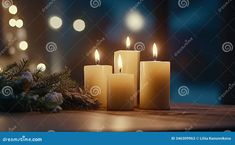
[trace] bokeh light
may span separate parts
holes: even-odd
[[[20,28],[23,27],[23,20],[19,19],[16,21],[16,27]]]
[[[80,32],[84,30],[85,28],[85,23],[82,19],[78,19],[74,21],[73,26],[73,27],[75,30],[76,31]]]
[[[12,18],[12,19],[9,20],[9,24],[11,27],[15,27],[16,25],[16,20]]]
[[[139,31],[143,28],[144,24],[144,20],[143,16],[138,12],[136,11],[132,11],[128,13],[125,20],[126,24],[126,25],[128,28],[130,30],[134,32],[138,32]]]
[[[17,13],[17,7],[15,5],[11,5],[8,10],[9,10],[9,13],[14,15],[15,14]]]
[[[57,16],[52,16],[51,18],[50,16],[49,23],[50,27],[54,29],[58,29],[62,26],[63,22],[61,18]]]
[[[43,63],[39,63],[37,66],[37,70],[45,71],[46,69],[46,65]]]
[[[27,50],[28,46],[28,43],[25,41],[21,41],[19,44],[19,48],[24,51]]]

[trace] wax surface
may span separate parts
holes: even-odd
[[[87,90],[88,89],[92,96],[97,97],[98,100],[101,104],[100,108],[106,108],[107,106],[107,79],[108,75],[112,74],[112,66],[106,65],[90,65],[84,67],[84,86]]]
[[[140,108],[145,109],[170,109],[170,62],[156,61],[141,61],[140,66]]]
[[[136,92],[134,96],[135,104],[136,107],[138,104],[138,96],[139,78],[139,71],[140,55],[140,51],[128,50],[119,50],[114,53],[114,71],[115,73],[119,73],[118,62],[118,58],[119,54],[121,55],[122,59],[123,66],[122,71],[123,73],[134,74],[134,89]]]
[[[108,80],[108,110],[133,110],[134,108],[134,98],[136,91],[135,93],[134,86],[134,75],[132,74],[128,74],[118,73],[120,74],[115,74],[109,75]]]

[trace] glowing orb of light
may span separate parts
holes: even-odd
[[[9,24],[11,27],[15,27],[16,25],[16,20],[14,19],[10,19],[9,22]]]
[[[74,30],[80,32],[84,30],[85,28],[85,23],[82,19],[78,19],[74,21],[73,26]]]
[[[128,13],[125,20],[126,25],[128,28],[130,30],[134,32],[140,31],[143,27],[144,25],[144,20],[143,16],[138,12],[136,11],[132,11]]]
[[[23,27],[23,20],[19,19],[16,21],[16,27],[20,28]]]
[[[45,71],[46,69],[46,65],[43,63],[39,63],[37,66],[37,70]]]
[[[10,14],[14,14],[13,15],[17,13],[17,7],[15,5],[11,5],[8,10]]]
[[[28,46],[28,43],[25,41],[21,41],[19,44],[19,48],[24,51],[27,50]]]
[[[51,28],[56,29],[62,28],[61,27],[63,23],[62,19],[60,17],[56,16],[52,16],[49,20],[49,24]]]

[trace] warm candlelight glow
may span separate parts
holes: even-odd
[[[118,57],[118,66],[119,72],[122,72],[123,67],[122,58],[120,54]]]
[[[153,46],[152,50],[153,52],[153,57],[155,61],[157,58],[158,52],[156,43],[154,43]]]
[[[96,48],[95,53],[95,60],[96,64],[99,64],[100,60],[100,56],[98,50]]]
[[[131,44],[129,36],[128,36],[126,40],[126,48],[129,49],[130,49],[130,44]]]

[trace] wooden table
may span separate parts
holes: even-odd
[[[196,131],[231,131],[235,130],[235,106],[207,106],[187,104],[179,104],[175,105],[172,105],[172,109],[163,111],[157,110],[138,110],[125,112],[117,111],[118,112],[110,111],[103,111],[99,110],[93,111],[63,111],[59,113],[0,113],[0,131],[93,131],[97,132],[102,131]]]

